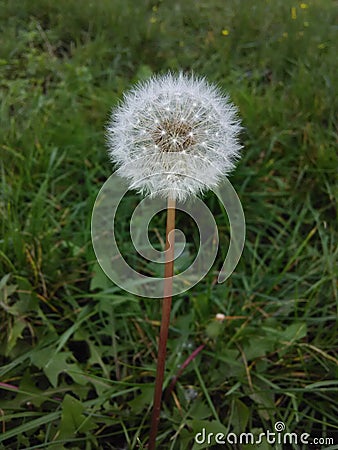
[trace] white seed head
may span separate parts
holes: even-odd
[[[146,194],[169,197],[183,201],[191,194],[197,194],[214,187],[220,182],[221,178],[230,172],[239,156],[240,145],[237,138],[241,128],[234,105],[214,86],[209,84],[205,79],[182,74],[174,75],[170,73],[163,76],[156,76],[145,82],[137,84],[133,89],[124,95],[123,102],[113,110],[107,129],[107,136],[110,158],[118,167],[118,173],[130,181],[130,187]]]

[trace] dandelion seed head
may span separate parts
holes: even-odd
[[[107,129],[108,150],[111,159],[118,167],[118,173],[129,180],[132,187],[142,193],[173,198],[184,201],[189,195],[201,193],[216,186],[222,178],[233,169],[241,147],[238,141],[238,135],[241,129],[236,109],[226,96],[203,78],[181,74],[175,75],[169,74],[162,76],[156,76],[145,82],[140,83],[124,95],[123,102],[113,110]]]

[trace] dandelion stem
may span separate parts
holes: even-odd
[[[156,439],[160,415],[162,395],[164,375],[166,355],[166,351],[171,308],[172,298],[172,280],[174,264],[174,233],[170,232],[175,229],[175,200],[168,198],[167,209],[166,242],[166,250],[164,284],[164,295],[162,305],[162,314],[158,353],[157,366],[154,395],[153,408],[151,420],[151,426],[148,446],[148,450],[154,450],[156,446]],[[171,233],[170,240],[172,242],[169,242],[169,234]]]

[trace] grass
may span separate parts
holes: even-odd
[[[0,449],[103,449],[144,448],[148,435],[160,314],[160,303],[134,297],[112,284],[98,268],[90,241],[90,215],[97,193],[112,170],[105,151],[104,126],[111,108],[131,84],[160,70],[192,70],[225,88],[239,107],[244,126],[242,159],[230,180],[241,198],[247,222],[247,237],[243,256],[234,274],[222,285],[215,284],[216,270],[226,256],[227,238],[222,238],[217,264],[204,280],[187,293],[174,298],[166,377],[167,386],[195,349],[205,345],[180,376],[164,408],[159,431],[159,449],[208,448],[194,443],[194,436],[205,427],[208,432],[274,431],[274,423],[282,420],[290,432],[338,440],[337,365],[336,204],[337,190],[334,116],[336,84],[334,4],[323,0],[305,2],[222,0],[171,2],[102,0],[98,2],[3,0],[0,45],[1,95],[1,215],[0,286],[1,422]],[[118,232],[126,253],[134,254],[128,236],[128,215],[140,198],[131,192],[124,200]],[[226,218],[212,193],[204,197],[225,237],[228,225]],[[192,240],[195,233],[179,215],[179,226]],[[159,216],[151,225],[164,235],[164,216]],[[228,444],[222,448],[257,448],[249,445]],[[218,312],[228,316],[222,323],[214,319]],[[272,448],[266,442],[258,448]],[[289,448],[309,448],[298,444]],[[159,243],[154,232],[151,241]]]

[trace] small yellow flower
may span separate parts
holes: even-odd
[[[287,32],[283,32],[282,36],[285,38],[289,37],[288,36],[288,33]]]
[[[296,9],[297,8],[293,7],[291,9],[291,17],[294,21],[297,17],[297,14]]]
[[[228,31],[230,30],[224,29],[222,31],[222,35],[224,36],[228,36],[230,32]]]
[[[301,9],[306,9],[310,6],[309,5],[305,3],[301,3],[300,6]]]

